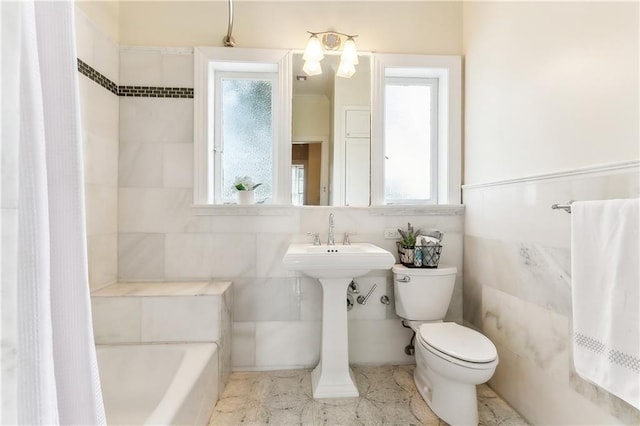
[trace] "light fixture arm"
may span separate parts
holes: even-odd
[[[357,35],[350,35],[345,33],[337,32],[339,31],[328,30],[330,31],[325,31],[317,32],[305,31],[309,34],[313,36],[321,35],[326,34],[335,34],[343,36],[349,38],[356,38],[359,36]]]

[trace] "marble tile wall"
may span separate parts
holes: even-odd
[[[466,207],[464,249],[464,320],[483,331],[497,346],[501,363],[489,384],[532,424],[640,424],[640,413],[626,403],[578,377],[573,367],[571,333],[571,282],[570,215],[560,210],[551,210],[550,205],[571,200],[605,199],[638,197],[640,193],[638,166],[636,162],[608,170],[598,169],[570,175],[560,175],[503,184],[464,187],[463,198]]]
[[[94,336],[97,344],[117,344],[170,342],[174,343],[195,342],[216,342],[218,346],[218,356],[219,386],[222,390],[231,372],[231,345],[233,293],[231,281],[190,281],[186,282],[119,282],[100,289],[93,292],[91,297],[94,322]]]
[[[98,289],[115,282],[117,278],[117,237],[118,231],[117,216],[119,124],[119,105],[118,96],[78,72],[79,82],[81,117],[85,170],[85,186],[89,280],[91,289]],[[81,9],[76,7],[76,41],[78,58],[116,84],[119,79],[119,46],[98,28]]]
[[[250,213],[237,216],[227,210],[199,212],[192,208],[193,103],[192,99],[170,99],[121,97],[118,208],[118,275],[120,281],[161,280],[228,279],[234,282],[232,341],[232,364],[238,370],[309,367],[317,363],[320,351],[321,290],[318,282],[283,269],[281,260],[290,241],[308,241],[307,232],[320,232],[326,240],[329,212],[335,213],[336,233],[356,232],[351,241],[369,241],[380,245],[395,253],[394,240],[383,240],[384,227],[406,227],[407,221],[422,229],[438,228],[446,234],[441,263],[457,265],[459,272],[455,293],[448,315],[449,320],[462,321],[462,253],[463,209],[386,209],[312,207],[283,209],[277,214]],[[358,305],[349,313],[351,362],[361,364],[412,363],[414,358],[403,354],[411,336],[394,313],[391,273],[383,272],[357,280],[366,291],[374,282],[378,284],[374,301],[364,306]],[[193,87],[192,52],[186,49],[122,47],[120,58],[120,85]],[[378,301],[383,293],[389,295],[392,303],[389,307]]]

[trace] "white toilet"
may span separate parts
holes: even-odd
[[[497,350],[492,342],[479,332],[452,322],[442,322],[447,311],[453,291],[457,269],[453,267],[441,266],[435,269],[421,268],[408,268],[403,265],[397,264],[393,266],[395,303],[396,314],[402,318],[416,332],[415,345],[416,367],[414,373],[415,384],[423,398],[435,414],[450,425],[478,425],[476,386],[489,380],[494,373],[498,362]]]

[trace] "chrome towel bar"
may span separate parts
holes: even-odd
[[[573,202],[572,200],[567,203],[563,204],[554,204],[550,207],[555,210],[557,209],[561,209],[568,213],[571,213],[571,203]]]

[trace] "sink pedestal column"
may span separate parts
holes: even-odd
[[[349,366],[348,345],[348,329],[346,299],[346,290],[352,278],[320,278],[323,291],[321,356],[319,364],[312,373],[313,398],[357,397],[359,394]]]

